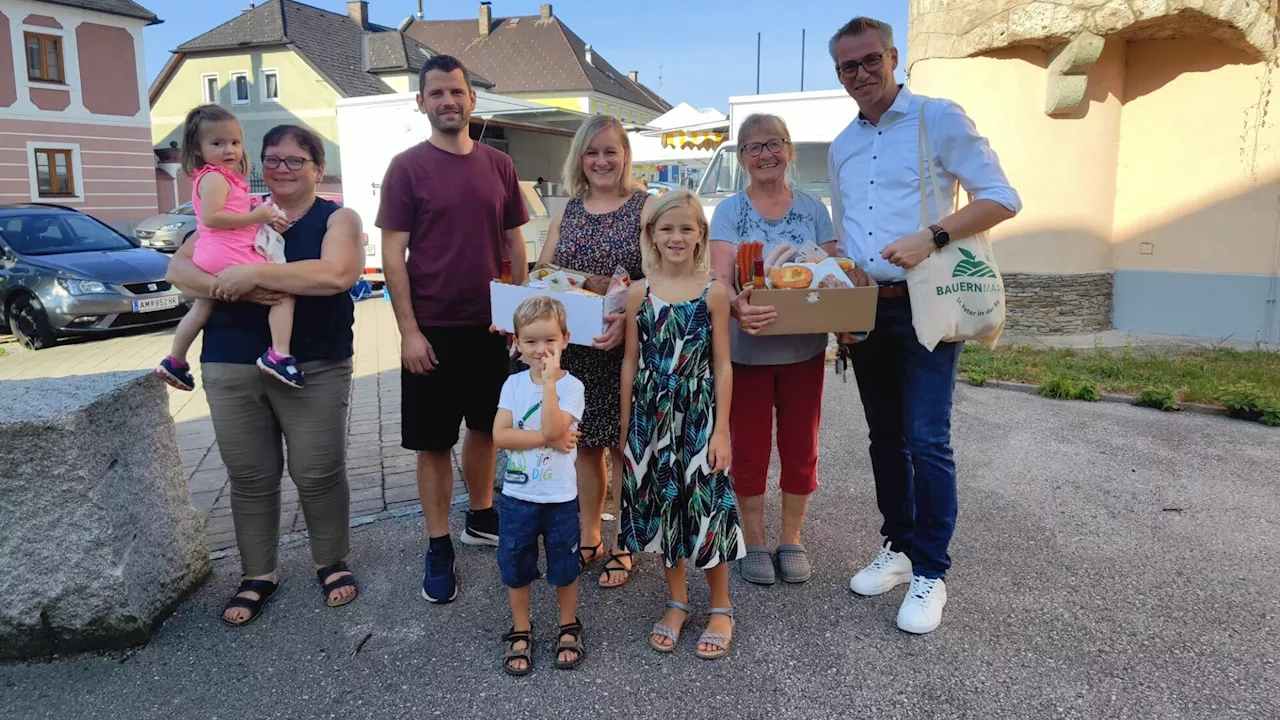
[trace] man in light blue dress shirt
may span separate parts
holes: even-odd
[[[859,106],[860,114],[832,143],[829,159],[833,219],[841,253],[853,259],[881,286],[875,330],[864,340],[851,346],[852,362],[870,430],[870,450],[885,541],[874,561],[851,579],[851,590],[863,596],[879,595],[909,581],[910,587],[897,615],[898,628],[911,633],[927,633],[939,626],[946,601],[945,575],[950,566],[948,548],[957,516],[956,474],[949,434],[954,381],[962,344],[941,342],[931,353],[917,341],[905,281],[909,271],[952,238],[970,237],[1015,216],[1022,203],[1004,175],[997,157],[960,106],[949,100],[920,97],[893,80],[900,59],[889,25],[867,18],[854,18],[831,39],[830,48],[841,83]],[[938,176],[943,207],[938,209],[930,192],[929,218],[941,218],[928,228],[920,228],[919,121],[923,106],[930,143],[926,156]],[[957,212],[953,207],[957,182],[974,200]]]

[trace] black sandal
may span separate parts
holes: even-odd
[[[580,573],[584,572],[603,552],[603,542],[591,547],[581,547],[578,552]],[[590,551],[589,559],[583,556],[584,551]]]
[[[343,561],[339,561],[316,571],[318,580],[322,588],[325,602],[328,607],[339,607],[354,601],[358,595],[359,587],[353,575],[344,575],[326,584],[325,578],[336,573],[345,572],[350,572],[347,564]],[[347,599],[336,603],[330,601],[329,596],[335,590],[349,586],[357,589]]]
[[[576,618],[574,622],[559,627],[559,632],[555,664],[556,668],[564,670],[576,668],[584,659],[586,653],[582,643],[583,626]],[[574,652],[574,659],[566,662],[560,661],[560,655],[565,652]],[[564,639],[566,635],[570,637],[569,642]]]
[[[626,585],[629,581],[631,573],[634,568],[634,560],[632,552],[613,552],[601,571],[605,572],[605,577],[601,579],[600,586],[606,589],[614,589]],[[623,579],[621,583],[604,585],[606,581],[612,583],[613,573],[623,573]],[[628,568],[622,564],[622,558],[632,558],[632,567]]]
[[[518,631],[513,628],[505,637],[504,641],[508,644],[503,663],[504,670],[507,674],[515,676],[523,676],[528,674],[533,670],[532,653],[533,638],[531,630]],[[523,659],[526,666],[522,669],[514,668],[511,663],[517,659]],[[518,650],[514,647],[516,643],[521,641],[525,642],[525,647]]]
[[[260,614],[279,588],[279,584],[264,580],[250,579],[243,579],[240,584],[235,594],[226,604],[220,617],[225,624],[231,627],[241,627],[254,621]],[[227,619],[226,611],[233,608],[243,608],[249,610],[250,616],[242,622],[234,622]],[[255,599],[239,596],[244,592],[256,592],[260,597]]]

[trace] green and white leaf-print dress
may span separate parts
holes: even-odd
[[[685,558],[702,570],[745,556],[746,550],[730,474],[709,472],[708,447],[715,424],[715,400],[710,317],[707,302],[710,283],[698,299],[670,305],[648,291],[636,317],[640,359],[632,391],[632,401],[624,457],[624,471],[620,510],[619,546],[633,552],[661,552],[668,568]]]

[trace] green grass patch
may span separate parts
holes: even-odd
[[[1001,347],[991,350],[973,344],[965,346],[961,359],[960,372],[986,379],[1020,382],[1038,386],[1042,395],[1067,399],[1094,399],[1102,392],[1140,397],[1152,406],[1168,410],[1183,402],[1222,406],[1238,417],[1280,425],[1280,352],[1210,348],[1176,352],[1127,348],[1123,350],[1036,349],[1020,347]]]
[[[1144,389],[1137,397],[1136,404],[1142,406],[1169,412],[1181,410],[1181,407],[1177,401],[1176,393],[1172,389],[1165,387]]]

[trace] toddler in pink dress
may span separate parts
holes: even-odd
[[[197,218],[198,234],[192,260],[204,272],[215,275],[233,265],[259,263],[284,262],[283,243],[278,234],[263,227],[283,221],[284,213],[268,201],[255,207],[244,175],[247,170],[240,124],[231,113],[217,106],[201,106],[188,115],[184,132],[184,169],[191,174],[193,186],[192,202]],[[271,307],[267,315],[273,344],[256,362],[264,372],[293,387],[303,387],[304,377],[290,353],[295,298],[286,295],[281,302]],[[170,353],[155,370],[170,386],[187,391],[194,390],[195,384],[186,356],[196,337],[210,318],[217,300],[200,297],[178,325]]]

